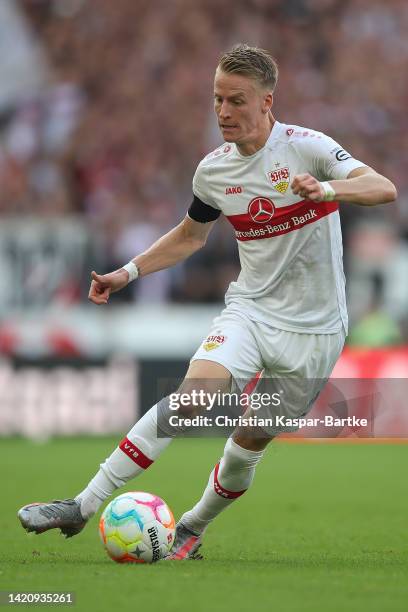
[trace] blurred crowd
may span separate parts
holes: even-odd
[[[407,338],[408,307],[408,186],[406,132],[408,37],[408,5],[406,0],[160,0],[18,0],[12,4],[23,18],[33,47],[40,45],[46,68],[44,85],[0,108],[0,216],[25,215],[48,218],[79,215],[102,245],[96,265],[102,273],[127,261],[183,218],[191,200],[191,180],[197,163],[207,152],[222,143],[212,115],[212,79],[219,54],[241,40],[270,50],[281,66],[274,111],[278,119],[328,132],[356,157],[393,180],[400,191],[397,204],[372,210],[342,205],[350,310],[354,324],[363,325],[378,312],[383,318],[384,337]],[[208,247],[181,266],[152,276],[118,296],[118,300],[221,302],[228,283],[238,274],[237,250],[227,223],[219,222],[211,236]]]

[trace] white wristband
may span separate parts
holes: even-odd
[[[123,266],[122,267],[128,272],[129,276],[129,281],[127,282],[130,282],[138,278],[139,274],[139,270],[137,266],[132,262],[134,261],[130,261],[130,262]]]
[[[320,184],[324,192],[323,202],[324,201],[332,201],[334,200],[336,196],[336,192],[335,191],[329,182],[325,181],[327,182],[321,182]]]

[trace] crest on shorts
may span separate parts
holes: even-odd
[[[226,337],[222,335],[211,335],[206,338],[206,339],[203,344],[203,347],[207,352],[217,348],[222,345],[225,341]]]
[[[289,184],[290,176],[290,172],[288,167],[284,167],[268,172],[268,176],[275,190],[282,194],[283,194],[287,191]]]

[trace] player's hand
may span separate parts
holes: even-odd
[[[303,198],[318,202],[322,201],[325,196],[324,191],[319,181],[311,175],[306,173],[307,174],[300,174],[295,176],[291,184],[291,188],[294,194],[299,195]]]
[[[101,276],[94,271],[92,271],[91,276],[92,280],[88,296],[89,300],[96,304],[107,304],[110,294],[120,290],[128,284],[129,280],[129,275],[127,271],[122,268],[115,271]]]

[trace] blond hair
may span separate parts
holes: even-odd
[[[233,73],[242,75],[255,79],[262,87],[274,91],[278,77],[278,66],[276,61],[266,50],[256,47],[252,47],[245,44],[237,44],[232,49],[221,56],[218,65],[221,70],[226,73]]]

